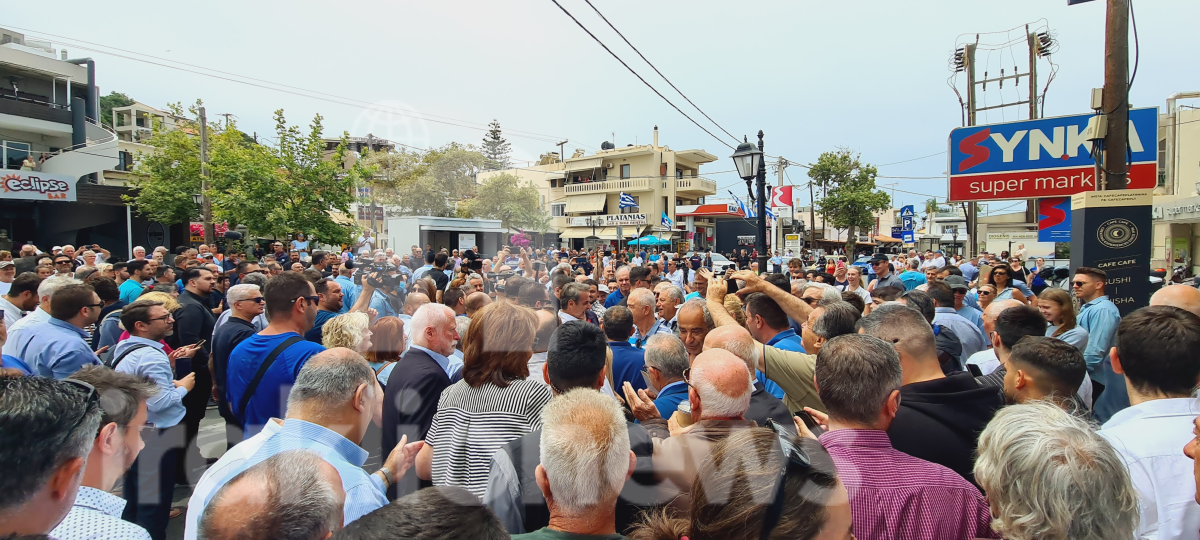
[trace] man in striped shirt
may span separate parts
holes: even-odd
[[[950,469],[897,451],[891,446],[887,431],[900,405],[901,369],[899,356],[891,343],[865,334],[850,334],[833,338],[821,348],[816,362],[815,381],[821,399],[828,411],[828,430],[818,438],[829,452],[849,493],[855,537],[861,540],[903,538],[995,538],[989,524],[991,517],[987,501],[975,487]]]

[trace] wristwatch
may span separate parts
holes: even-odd
[[[395,479],[393,474],[390,469],[385,466],[380,468],[377,472],[381,473],[384,478],[386,482],[389,486],[395,483]]]

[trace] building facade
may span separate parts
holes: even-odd
[[[688,242],[696,231],[688,227],[688,222],[679,220],[678,207],[703,204],[704,198],[716,195],[716,182],[701,176],[700,166],[718,160],[716,156],[699,149],[677,151],[659,143],[657,126],[650,144],[619,147],[605,141],[600,151],[589,155],[578,149],[571,158],[558,161],[553,153],[538,165],[481,173],[476,177],[480,183],[497,174],[510,174],[528,182],[539,190],[541,207],[552,217],[551,226],[561,246],[573,248],[582,248],[598,244],[610,245],[651,234],[670,241],[677,247],[679,242]],[[620,200],[623,193],[629,196],[633,206],[622,208]]]

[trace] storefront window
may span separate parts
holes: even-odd
[[[3,160],[4,168],[11,169],[20,169],[23,161],[31,152],[31,145],[28,143],[13,141],[2,141],[3,148],[1,150]]]

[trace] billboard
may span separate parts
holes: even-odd
[[[1095,163],[1090,153],[1092,147],[1086,135],[1089,122],[1097,122],[1094,113],[958,128],[952,131],[949,140],[948,188],[950,202],[1022,199],[1070,196],[1077,193],[1096,190]],[[1153,189],[1157,184],[1157,108],[1141,108],[1129,110],[1129,189]]]
[[[1071,201],[1069,197],[1061,197],[1059,198],[1047,198],[1038,200],[1038,242],[1071,242]]]
[[[12,170],[10,171],[0,171],[0,198],[8,199],[44,201],[60,201],[73,202],[77,201],[77,185],[78,178],[66,175],[49,174],[33,171]]]

